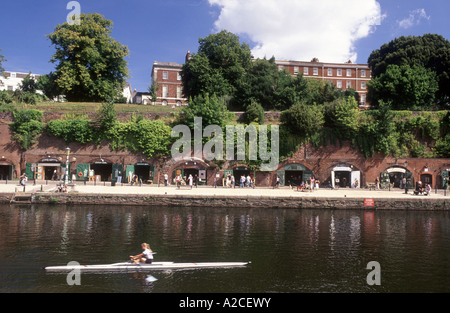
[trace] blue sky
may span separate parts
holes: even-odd
[[[450,24],[448,17],[450,10],[450,1],[445,0],[227,0],[79,0],[82,13],[99,13],[114,22],[112,37],[129,48],[131,55],[127,58],[132,88],[145,92],[150,84],[151,67],[154,61],[183,63],[187,50],[197,52],[198,40],[224,28],[239,35],[243,41],[249,43],[256,57],[274,56],[278,59],[303,60],[308,61],[315,57],[324,62],[343,62],[349,59],[358,63],[366,63],[371,52],[393,39],[401,36],[437,33],[450,40]],[[55,50],[46,36],[54,30],[55,26],[64,22],[70,10],[65,9],[69,0],[3,0],[1,4],[3,31],[0,37],[0,48],[7,61],[3,65],[6,70],[44,74],[54,70],[54,65],[48,62]]]

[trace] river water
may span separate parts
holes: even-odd
[[[137,207],[36,205],[32,206],[18,206],[0,205],[0,292],[62,293],[67,292],[102,293],[224,293],[377,292],[450,292],[450,213],[441,211],[398,211],[249,209]],[[68,285],[66,273],[46,273],[43,267],[53,265],[65,265],[72,260],[84,264],[105,264],[126,261],[129,255],[141,252],[140,245],[143,241],[150,243],[157,261],[194,262],[233,261],[251,261],[250,265],[242,268],[183,270],[146,272],[82,273],[79,285]],[[376,267],[366,267],[370,261],[377,261],[379,271],[375,272]],[[379,284],[368,284],[367,277],[379,279]],[[150,275],[158,280],[149,281]]]

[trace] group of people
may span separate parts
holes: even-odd
[[[429,184],[425,184],[425,186],[421,181],[417,181],[416,183],[416,187],[414,191],[415,196],[416,195],[421,194],[425,195],[429,195],[431,190],[431,186]]]
[[[177,175],[174,179],[174,181],[177,187],[179,187],[182,185],[193,186],[197,187],[199,183],[199,179],[200,180],[197,175],[195,175],[189,174],[189,176],[187,178],[180,175]],[[166,187],[168,184],[168,177],[166,173],[164,176],[164,181]]]
[[[239,180],[239,186],[240,188],[249,187],[251,188],[255,186],[254,181],[251,177],[250,175],[244,176],[246,175],[241,175],[240,179]],[[236,185],[235,178],[232,174],[228,174],[225,179],[224,185],[227,187],[232,188],[234,188]]]
[[[309,183],[304,181],[302,181],[302,182],[298,188],[299,191],[303,191],[308,190],[310,191],[319,189],[320,180],[315,178],[316,177],[312,177],[309,179]]]

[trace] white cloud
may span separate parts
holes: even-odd
[[[425,9],[421,8],[423,9],[419,9],[411,11],[410,12],[409,17],[399,21],[397,21],[398,25],[402,28],[406,29],[418,24],[424,19],[429,20],[430,18],[426,13]]]
[[[220,14],[214,25],[217,31],[224,29],[240,35],[244,34],[256,44],[252,50],[253,56],[261,58],[274,56],[278,59],[303,60],[308,61],[315,57],[324,62],[344,62],[350,59],[354,63],[358,57],[353,46],[356,40],[366,37],[373,31],[375,26],[380,24],[383,17],[379,3],[375,0],[236,0],[208,0],[211,5],[216,5],[220,7]]]

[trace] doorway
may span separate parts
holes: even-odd
[[[110,180],[112,173],[112,163],[102,162],[94,162],[94,163],[90,165],[90,169],[94,171],[94,176],[95,176],[99,175],[101,181],[106,181]]]
[[[154,177],[154,168],[151,164],[142,162],[140,163],[136,163],[134,166],[134,172],[142,182],[143,183],[153,183]]]
[[[0,180],[12,180],[13,172],[13,165],[0,165]]]
[[[420,180],[424,185],[428,185],[432,186],[432,175],[430,174],[421,174],[420,176]]]

